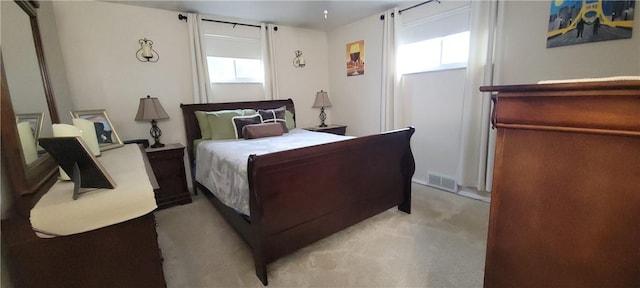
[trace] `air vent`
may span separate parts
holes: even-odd
[[[432,173],[428,172],[428,181],[427,185],[440,189],[456,193],[457,191],[457,185],[455,179],[445,176]]]

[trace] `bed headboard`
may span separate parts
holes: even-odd
[[[194,111],[211,111],[235,109],[275,109],[286,105],[286,109],[292,113],[295,121],[295,109],[292,99],[288,99],[286,100],[252,101],[242,102],[213,103],[197,104],[179,104],[182,110],[187,140],[187,148],[190,164],[193,164],[195,160],[193,152],[193,141],[202,137],[201,136],[200,129]]]

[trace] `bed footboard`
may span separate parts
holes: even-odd
[[[278,258],[395,206],[409,214],[411,209],[411,179],[416,168],[410,146],[410,139],[414,132],[414,127],[337,142],[257,156],[253,155],[249,157],[248,166],[252,238],[251,243],[257,275],[263,283],[267,286],[267,276],[266,265]]]

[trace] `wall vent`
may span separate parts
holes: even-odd
[[[457,193],[457,184],[455,180],[455,179],[445,176],[429,172],[428,175],[428,180],[427,185],[430,186],[455,193]]]

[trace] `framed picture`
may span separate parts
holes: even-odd
[[[38,138],[42,129],[44,115],[43,111],[39,113],[29,113],[17,114],[16,117],[16,123],[27,122],[28,122],[30,127],[31,127],[32,134],[37,144]]]
[[[69,177],[74,183],[73,199],[76,200],[79,196],[80,192],[80,188],[103,188],[114,189],[116,185],[114,181],[101,164],[95,157],[84,141],[80,141],[81,137],[54,137],[50,138],[44,138],[40,139],[40,143]]]
[[[364,66],[365,65],[364,58],[364,40],[346,44],[346,60],[347,76],[352,76],[363,75],[365,71]]]
[[[602,41],[632,38],[632,29],[634,25],[634,14],[636,1],[602,0],[591,0],[587,1],[577,0],[551,0],[551,6],[548,20],[547,47],[548,48]]]
[[[94,125],[98,142],[101,151],[103,151],[120,147],[124,145],[117,133],[109,118],[107,112],[103,109],[98,110],[91,110],[75,111],[71,111],[72,116],[75,118],[79,118],[88,120],[94,123]]]

